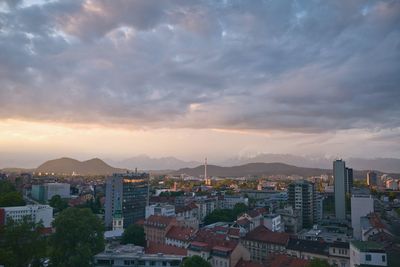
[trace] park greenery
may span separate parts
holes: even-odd
[[[6,224],[0,227],[0,265],[19,267],[31,266],[32,267],[41,266],[46,255],[46,237],[41,234],[40,232],[42,225],[33,222],[26,217],[22,221],[16,222],[9,218]]]
[[[13,184],[7,181],[1,180],[0,183],[0,207],[21,206],[25,205],[25,201],[23,199],[22,195],[18,192]]]
[[[67,200],[61,198],[60,195],[54,195],[49,201],[49,205],[54,208],[54,213],[60,212],[67,208],[68,208],[68,204]]]
[[[325,260],[320,259],[316,258],[312,259],[306,266],[307,267],[330,267],[330,264]]]
[[[211,264],[207,261],[202,258],[202,257],[196,255],[194,256],[188,257],[184,259],[181,265],[181,267],[211,267]]]
[[[236,220],[238,215],[239,215],[248,210],[248,208],[245,204],[241,203],[239,203],[235,205],[233,209],[217,209],[212,212],[205,217],[204,222],[207,225],[217,222],[231,222]]]
[[[141,226],[134,224],[130,224],[125,230],[122,236],[122,240],[121,241],[122,244],[133,244],[139,246],[145,246],[146,244],[144,228]]]
[[[100,219],[88,209],[74,208],[68,208],[59,213],[52,225],[56,228],[56,232],[50,237],[50,262],[52,266],[82,266],[80,267],[92,266],[93,256],[104,250],[104,226]]]

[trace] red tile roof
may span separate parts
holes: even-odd
[[[240,259],[238,263],[237,263],[235,267],[263,267],[263,265],[257,262],[251,261],[246,261],[242,259]]]
[[[146,246],[145,253],[148,254],[153,254],[162,253],[168,255],[178,255],[185,256],[187,255],[187,251],[186,249],[173,246],[164,244],[160,244],[152,242],[150,242],[148,246],[147,248]]]
[[[238,244],[238,240],[234,240],[229,238],[227,234],[222,234],[214,232],[212,229],[200,229],[196,234],[191,243],[191,245],[197,246],[199,247],[203,247],[203,249],[208,251],[212,249],[221,250],[220,247],[224,248],[224,251],[231,251],[236,248]]]
[[[183,241],[188,241],[192,238],[196,231],[195,229],[187,227],[173,226],[172,226],[170,230],[167,232],[166,237],[167,238]]]
[[[276,244],[284,246],[288,243],[289,239],[290,236],[286,233],[282,233],[274,232],[262,225],[260,225],[248,233],[247,232],[246,236],[242,239],[255,241],[259,242]]]
[[[269,264],[266,266],[271,267],[305,267],[308,265],[309,261],[302,259],[291,257],[287,255],[281,254],[276,254],[278,255],[274,255],[268,260]]]

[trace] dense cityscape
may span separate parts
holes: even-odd
[[[220,266],[224,267],[269,266],[337,266],[341,267],[368,266],[397,266],[400,262],[399,230],[400,222],[400,207],[399,176],[394,177],[369,170],[364,177],[353,176],[356,172],[342,160],[334,160],[332,170],[317,176],[283,175],[249,175],[245,177],[229,177],[213,176],[205,160],[204,165],[197,167],[204,172],[197,176],[182,174],[153,174],[136,170],[106,175],[81,175],[75,172],[68,174],[44,173],[40,172],[24,173],[9,172],[1,174],[0,222],[2,226],[0,255],[5,266],[48,266],[49,262],[57,266],[166,266]],[[26,251],[25,257],[18,257],[22,250]]]
[[[374,267],[400,267],[400,0],[57,0],[0,0],[0,267]]]

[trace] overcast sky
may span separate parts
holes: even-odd
[[[400,1],[336,0],[291,1],[287,0],[90,0],[84,1],[0,0],[0,167],[7,165],[34,165],[45,157],[69,156],[83,159],[92,157],[121,158],[139,154],[146,154],[156,157],[169,155],[199,161],[206,155],[212,159],[260,153],[286,153],[349,157],[400,157]]]

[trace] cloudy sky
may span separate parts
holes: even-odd
[[[379,157],[400,157],[400,1],[382,0],[320,0],[300,1],[278,0],[58,0],[0,0],[0,165],[34,165],[47,157],[68,156],[84,159],[95,156],[106,158],[122,158],[140,154],[147,154],[154,157],[170,155],[192,160],[201,160],[206,154],[211,161],[238,155],[251,155],[262,152],[307,155]]]

